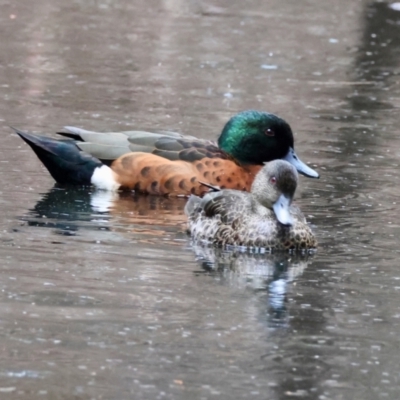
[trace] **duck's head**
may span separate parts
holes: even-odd
[[[292,130],[286,121],[273,114],[252,110],[248,110],[237,114],[230,119],[226,124],[218,140],[218,144],[221,149],[232,156],[239,162],[245,164],[260,164],[277,159],[284,159],[294,165],[298,172],[306,176],[317,178],[319,177],[318,173],[302,162],[297,156],[294,151],[294,142]]]
[[[297,185],[298,178],[298,174],[293,165],[283,160],[274,160],[266,165],[259,171],[254,180],[252,185],[251,192],[255,200],[263,206],[273,210],[278,220],[281,224],[289,226],[293,224],[293,220],[290,214],[290,206],[294,196]]]

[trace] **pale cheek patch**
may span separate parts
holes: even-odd
[[[95,187],[99,189],[112,191],[116,191],[120,188],[120,184],[115,180],[113,171],[108,166],[104,165],[95,169],[91,178],[91,182]]]

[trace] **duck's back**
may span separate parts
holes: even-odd
[[[220,150],[215,142],[209,140],[201,139],[191,136],[169,131],[157,131],[153,132],[141,131],[107,132],[109,133],[89,131],[74,127],[65,127],[67,132],[59,132],[60,135],[68,137],[75,140],[78,147],[82,150],[101,160],[108,165],[118,158],[126,154],[133,152],[139,152],[153,154],[172,161],[179,160],[191,162],[205,158],[219,158],[226,159],[227,155]]]

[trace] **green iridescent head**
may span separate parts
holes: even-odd
[[[221,149],[231,155],[238,161],[245,164],[259,164],[276,159],[283,158],[288,152],[290,147],[293,147],[293,133],[288,123],[282,119],[273,114],[252,110],[248,110],[237,114],[230,119],[226,124],[218,140],[218,144]]]
[[[262,164],[277,159],[284,159],[294,165],[298,172],[310,177],[319,177],[318,173],[310,168],[299,159],[294,151],[294,142],[292,130],[286,121],[273,114],[252,110],[247,110],[239,113],[232,117],[226,124],[218,140],[219,147],[225,152],[229,154],[240,163],[245,164]]]

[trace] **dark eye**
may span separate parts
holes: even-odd
[[[276,182],[276,178],[277,177],[273,176],[270,178],[270,182],[273,184],[277,183]]]
[[[271,129],[269,128],[265,130],[265,134],[268,136],[275,136],[275,132]]]

